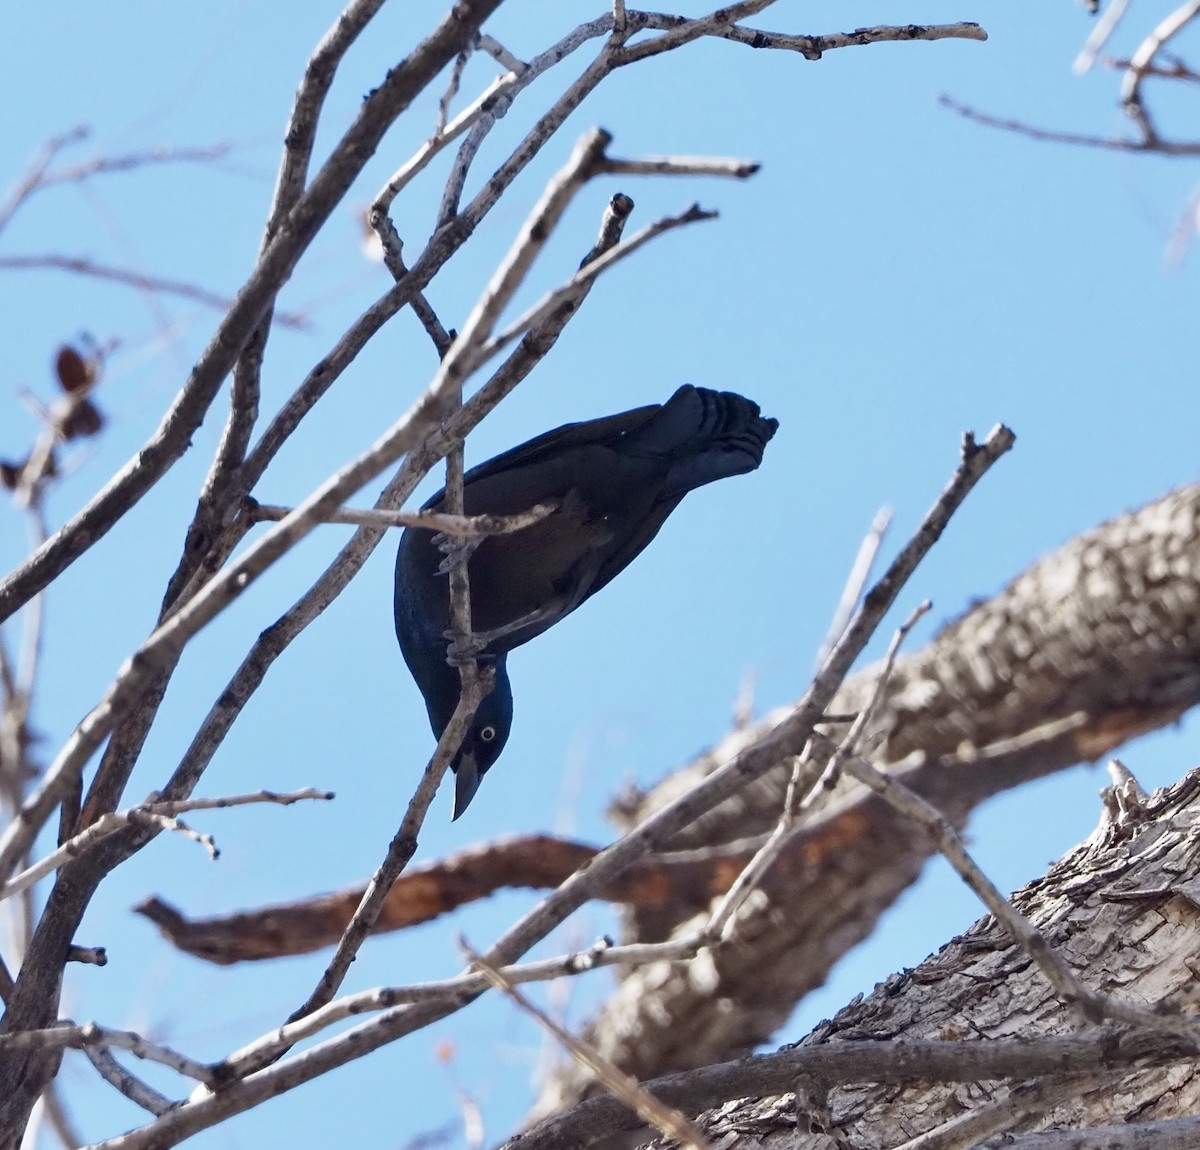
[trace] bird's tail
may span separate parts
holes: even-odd
[[[642,425],[626,434],[622,449],[637,454],[663,455],[672,459],[662,494],[666,497],[678,496],[710,482],[755,470],[761,463],[765,447],[778,427],[778,420],[761,416],[759,405],[741,395],[684,385]]]

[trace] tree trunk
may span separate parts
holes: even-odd
[[[713,1072],[690,1072],[650,1089],[674,1105],[684,1101],[713,1146],[728,1150],[774,1147],[789,1150],[870,1150],[1040,1144],[1004,1139],[1019,1132],[1089,1130],[1045,1146],[1192,1146],[1200,1144],[1195,1114],[1200,1106],[1200,1050],[1195,1035],[1183,1041],[1164,1030],[1080,1025],[1080,1016],[1057,996],[1030,956],[989,915],[915,969],[891,976],[869,997],[848,1006],[794,1047]],[[1097,832],[1012,899],[1089,988],[1139,1007],[1157,1007],[1172,1021],[1192,1015],[1197,1001],[1195,961],[1200,942],[1200,771],[1146,801],[1112,802]],[[514,1150],[639,1145],[651,1139],[629,1109],[599,1096],[510,1143]],[[891,1053],[890,1064],[854,1075],[831,1069],[816,1077],[823,1055],[860,1055],[877,1049]],[[1014,1058],[1007,1074],[986,1070],[971,1081],[971,1065],[1014,1038],[1028,1040],[1028,1059]],[[753,1084],[779,1081],[789,1075],[802,1086],[800,1100],[790,1088],[756,1097]],[[949,1043],[960,1065],[932,1055]],[[1056,1047],[1063,1059],[1051,1070],[1046,1055]],[[922,1040],[940,1040],[930,1051]]]

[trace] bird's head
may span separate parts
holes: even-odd
[[[513,702],[510,684],[504,667],[501,662],[496,669],[494,689],[479,705],[471,725],[451,765],[456,777],[455,797],[452,821],[461,816],[473,798],[485,774],[497,760],[502,752],[510,734],[513,712]]]

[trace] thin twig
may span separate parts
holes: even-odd
[[[294,99],[284,137],[285,143],[266,232],[272,238],[301,197],[306,183],[313,149],[323,107],[341,61],[383,5],[386,0],[350,0],[327,29],[308,60]]]
[[[711,946],[732,939],[737,913],[785,848],[799,815],[799,795],[806,792],[817,783],[822,773],[823,762],[800,754],[795,760],[781,813],[772,832],[743,868],[712,911],[702,933]]]
[[[220,851],[211,834],[196,831],[181,820],[156,813],[139,811],[135,807],[130,813],[129,822],[133,824],[150,825],[162,830],[180,834],[204,847],[213,861],[220,857]]]
[[[480,354],[499,316],[510,301],[574,196],[595,172],[595,167],[604,157],[611,134],[594,128],[578,141],[568,161],[549,182],[464,324],[461,332],[444,359],[430,389],[435,394],[452,396],[465,378],[487,358]]]
[[[121,1066],[107,1047],[89,1044],[83,1047],[83,1051],[99,1074],[120,1093],[141,1107],[157,1117],[173,1109],[175,1103]]]
[[[479,515],[469,516],[425,511],[411,512],[371,509],[339,508],[329,513],[323,522],[384,529],[414,527],[467,538],[518,532],[538,522],[558,509],[559,503],[542,503],[516,515]],[[281,521],[295,509],[254,502],[247,510],[252,521]]]
[[[973,122],[1017,134],[1034,140],[1110,150],[1178,156],[1200,156],[1200,142],[1177,142],[1158,139],[1152,140],[1099,136],[1046,129],[1018,120],[1000,118],[981,112],[942,93],[938,101],[940,105]]]
[[[582,266],[571,280],[546,294],[507,328],[492,338],[481,343],[473,361],[476,366],[490,358],[526,332],[539,324],[583,286],[594,279],[614,263],[626,258],[655,237],[680,227],[717,218],[717,213],[703,209],[694,204],[679,214],[661,218],[641,229],[627,240]]]
[[[193,284],[99,263],[87,257],[72,257],[54,253],[34,254],[0,256],[0,271],[54,270],[131,287],[151,293],[176,296],[219,311],[227,311],[232,305],[232,299]],[[308,317],[292,312],[279,312],[276,318],[285,326],[301,331],[309,326]]]
[[[336,797],[333,791],[308,787],[293,792],[278,792],[265,790],[230,796],[221,796],[213,798],[192,798],[176,800],[151,799],[142,808],[151,813],[171,815],[199,810],[216,810],[261,804],[287,806],[306,801],[331,801]]]
[[[0,203],[0,231],[8,224],[16,213],[32,195],[54,186],[66,183],[81,183],[96,176],[133,171],[149,166],[170,163],[208,163],[224,158],[231,149],[227,143],[203,148],[163,148],[112,156],[104,156],[51,171],[50,165],[60,152],[86,139],[90,133],[88,128],[80,126],[46,142],[23,175]]]
[[[209,1067],[172,1049],[150,1041],[135,1032],[118,1030],[93,1023],[78,1025],[64,1019],[59,1025],[44,1029],[0,1034],[0,1053],[7,1055],[33,1050],[48,1050],[65,1048],[82,1049],[87,1046],[105,1046],[126,1050],[141,1059],[163,1065],[186,1077],[206,1085],[216,1081]]]
[[[473,42],[469,42],[459,53],[454,63],[446,90],[439,101],[438,114],[435,126],[434,136],[441,135],[445,130],[450,107],[460,88],[463,73],[474,47]]]
[[[972,22],[960,22],[955,24],[882,26],[857,29],[853,32],[816,35],[797,35],[759,30],[738,24],[716,27],[710,34],[758,49],[772,49],[796,52],[811,61],[820,60],[827,51],[879,43],[959,39],[987,41],[987,34],[980,25]]]
[[[47,1086],[40,1099],[46,1119],[64,1150],[77,1150],[84,1145],[85,1140],[78,1131],[62,1097],[61,1082],[56,1079]]]
[[[376,227],[375,214],[386,215],[397,195],[446,147],[470,128],[482,117],[493,109],[500,96],[513,87],[517,80],[516,72],[510,72],[497,78],[469,105],[447,123],[439,125],[432,136],[424,142],[414,155],[400,167],[374,197],[369,213],[371,225]]]
[[[818,742],[810,749],[816,754],[823,750],[827,761],[821,777],[808,793],[801,796],[789,790],[788,803],[796,802],[795,814],[798,815],[810,809],[822,794],[826,793],[836,784],[844,758],[854,752],[884,696],[900,646],[918,620],[931,609],[931,602],[925,599],[910,615],[893,636],[867,702],[852,719],[847,732],[835,746],[828,742]]]
[[[73,962],[100,967],[106,966],[108,961],[106,947],[100,946],[85,946],[72,943],[67,948],[66,962]]]
[[[1141,73],[1145,77],[1179,80],[1192,84],[1200,83],[1200,73],[1186,64],[1182,59],[1175,57],[1162,64],[1154,63],[1141,67]],[[1105,65],[1114,70],[1127,70],[1133,66],[1132,60],[1114,58],[1105,60]]]
[[[448,587],[451,633],[446,653],[447,662],[458,669],[461,695],[475,697],[477,706],[488,692],[480,690],[480,666],[476,654],[472,649],[472,608],[468,565],[472,546],[469,541],[460,539],[456,546],[453,540],[447,540],[445,546],[448,565]],[[448,514],[456,518],[464,517],[464,488],[465,472],[463,443],[459,442],[448,454],[445,461],[446,478],[444,504]],[[461,410],[462,396],[460,390],[455,396],[457,410]],[[468,728],[474,720],[474,707],[466,720]]]
[[[220,809],[258,803],[285,805],[308,799],[328,800],[333,798],[332,792],[307,788],[298,792],[282,793],[262,791],[251,794],[210,799],[195,799],[168,801],[150,801],[128,810],[102,815],[80,833],[62,844],[53,852],[23,870],[0,888],[0,900],[6,899],[30,886],[128,825],[148,823],[161,829],[183,833],[204,845],[214,859],[220,855],[211,836],[197,833],[178,821],[175,816],[186,811]]]
[[[562,1045],[572,1057],[587,1069],[607,1092],[629,1107],[643,1120],[664,1135],[696,1150],[711,1150],[710,1145],[698,1128],[680,1112],[663,1104],[647,1091],[632,1077],[620,1070],[591,1047],[573,1036],[524,996],[502,972],[491,966],[460,937],[459,944],[475,968],[481,972],[490,984],[500,990],[524,1012],[530,1016]]]
[[[821,744],[796,758],[780,815],[772,833],[739,874],[711,914],[705,933],[712,942],[728,940],[731,936],[737,912],[785,848],[795,826],[805,809],[806,800],[836,779],[842,758],[853,751],[885,692],[900,645],[916,623],[931,608],[928,600],[915,609],[893,637],[868,701],[861,709],[841,741],[829,754],[827,763],[819,752],[822,745],[828,753],[831,744]]]
[[[737,731],[746,730],[750,725],[754,717],[755,695],[757,683],[757,669],[749,666],[744,672],[739,683],[738,690],[735,698],[732,717],[732,730]]]
[[[28,196],[42,186],[50,165],[61,151],[87,138],[89,130],[86,126],[80,125],[64,133],[52,137],[41,146],[22,177],[14,184],[0,207],[0,228],[8,222]]]
[[[892,518],[891,508],[884,507],[878,511],[861,543],[832,619],[829,629],[819,651],[817,662],[819,667],[844,630],[861,596]]]
[[[1187,0],[1159,23],[1143,41],[1130,58],[1130,66],[1124,74],[1121,89],[1122,103],[1126,111],[1138,124],[1148,145],[1159,144],[1159,136],[1142,99],[1142,86],[1147,69],[1151,67],[1157,55],[1169,41],[1181,32],[1200,15],[1200,0]]]
[[[1117,27],[1128,6],[1128,0],[1110,0],[1109,4],[1096,21],[1081,51],[1073,64],[1073,70],[1078,74],[1089,70]]]
[[[494,37],[484,32],[480,32],[477,37],[477,47],[497,61],[505,70],[518,74],[523,73],[527,65],[512,53]]]
[[[617,57],[624,64],[661,54],[707,36],[719,36],[735,28],[739,22],[757,14],[773,4],[775,0],[743,0],[715,10],[705,15],[680,22],[672,17],[667,25],[646,25],[665,27],[661,35],[643,39],[632,45],[621,47]],[[627,16],[627,29],[636,22]]]
[[[665,156],[630,159],[607,158],[598,165],[598,170],[603,174],[626,175],[663,175],[713,176],[745,179],[757,173],[761,167],[760,162],[726,157],[684,156]]]
[[[854,752],[862,735],[868,728],[871,720],[883,698],[901,646],[913,628],[932,608],[932,601],[924,600],[913,609],[905,621],[895,632],[890,642],[881,668],[869,698],[839,745],[835,758]]]
[[[389,214],[374,207],[367,212],[367,225],[372,228],[381,245],[385,265],[397,283],[402,283],[411,273],[403,258],[403,242]],[[445,357],[452,342],[452,338],[422,291],[414,289],[409,300],[409,304],[434,344],[439,360]]]

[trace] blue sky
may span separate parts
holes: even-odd
[[[892,626],[925,596],[935,603],[914,644],[1075,533],[1197,477],[1196,266],[1164,257],[1196,179],[1194,164],[1041,144],[967,123],[936,105],[941,91],[996,114],[1089,133],[1124,131],[1111,72],[1074,76],[1069,67],[1091,24],[1077,4],[930,0],[921,6],[780,3],[759,25],[814,34],[882,22],[979,20],[990,41],[875,46],[831,53],[820,62],[707,41],[615,75],[568,122],[429,294],[447,325],[459,325],[550,174],[592,124],[614,132],[613,155],[700,153],[751,156],[764,168],[744,185],[710,179],[597,181],[576,201],[518,303],[567,276],[591,243],[602,205],[619,189],[636,199],[635,226],[699,200],[721,219],[665,237],[603,279],[548,360],[470,440],[473,462],[560,423],[663,400],[682,382],[741,390],[781,422],[760,472],[691,495],[643,557],[587,607],[510,659],[517,709],[511,744],[464,819],[449,824],[450,794],[440,795],[420,845],[425,860],[491,836],[557,829],[606,842],[605,803],[625,783],[651,783],[725,732],[742,675],[754,669],[760,711],[801,694],[857,545],[880,505],[895,509],[892,547],[915,525],[954,467],[960,433],[1009,423],[1019,442],[973,495],[902,599]],[[112,876],[94,903],[79,941],[109,946],[110,966],[72,970],[65,1011],[147,1033],[215,1059],[277,1023],[308,993],[326,955],[223,970],[175,954],[129,907],[152,891],[198,915],[333,889],[363,879],[381,856],[432,741],[391,632],[391,543],[276,665],[207,773],[202,794],[317,785],[338,791],[334,805],[225,812],[194,818],[224,849],[218,864],[178,837],[164,837]],[[12,181],[44,140],[83,123],[94,133],[73,159],[166,146],[233,145],[229,158],[205,167],[166,166],[49,191],[31,202],[0,237],[0,253],[72,253],[232,293],[252,266],[292,95],[308,52],[337,12],[327,2],[86,5],[52,0],[5,10],[0,94],[8,108],[0,181]],[[120,340],[98,397],[110,422],[48,502],[53,523],[67,518],[149,435],[217,321],[211,310],[51,273],[0,273],[7,371],[0,392],[0,458],[21,455],[37,431],[18,390],[50,398],[53,349],[82,332]],[[479,1098],[492,1142],[508,1131],[528,1100],[542,1040],[505,1004],[489,998],[449,1022],[196,1139],[197,1146],[244,1146],[339,1140],[386,1147],[455,1120],[460,1088]],[[51,589],[36,724],[55,749],[151,627],[221,423],[216,409],[168,480]],[[362,254],[355,211],[428,132],[436,110],[433,96],[396,128],[285,290],[281,306],[309,314],[308,330],[275,332],[264,376],[264,410],[272,410],[388,281]],[[399,316],[359,358],[263,480],[262,499],[293,504],[384,429],[430,379],[435,356],[411,316]],[[159,783],[256,635],[305,589],[348,535],[330,526],[305,542],[189,647],[132,786],[133,799]],[[991,802],[971,825],[974,851],[1003,888],[1030,880],[1095,826],[1102,772],[1079,768]],[[913,964],[979,915],[974,899],[937,863],[779,1036],[787,1041],[899,966]],[[454,931],[483,947],[534,897],[521,891],[415,931],[369,942],[352,971],[351,989],[457,971]],[[322,149],[442,4],[391,4],[344,64],[327,107]],[[519,55],[531,54],[604,5],[510,2],[489,28]],[[97,1139],[140,1120],[73,1055],[63,1077],[84,1134]],[[1196,761],[1192,721],[1129,747],[1122,757],[1147,786],[1170,783]],[[414,253],[427,233],[445,166],[436,166],[397,202],[397,225]],[[568,63],[524,94],[481,163],[495,162],[573,73]],[[7,570],[24,554],[25,524],[0,503],[0,564]],[[562,931],[556,949],[588,941],[611,924],[605,908],[590,907]],[[571,988],[569,1016],[578,1021],[608,984],[604,972]],[[440,1041],[454,1044],[449,1065],[434,1058]],[[1189,107],[1163,101],[1184,128]],[[1130,38],[1152,18],[1132,14]]]

